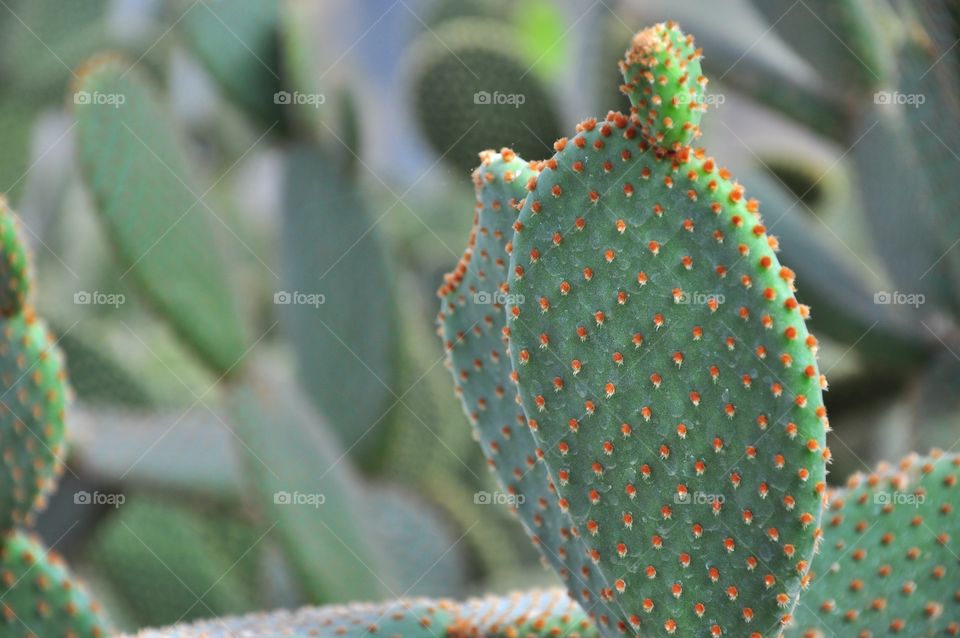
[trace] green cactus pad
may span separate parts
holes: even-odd
[[[75,90],[79,162],[100,216],[114,242],[120,266],[141,284],[145,293],[184,338],[221,374],[234,368],[245,352],[243,329],[211,224],[221,225],[198,197],[205,192],[190,185],[193,174],[169,116],[164,110],[151,86],[136,68],[117,56],[104,55],[87,62],[78,72]]]
[[[466,253],[439,291],[442,301],[439,319],[455,387],[490,466],[543,559],[557,571],[572,594],[586,609],[593,610],[600,601],[592,594],[605,586],[578,539],[572,536],[570,518],[557,508],[555,492],[545,466],[537,461],[536,445],[528,430],[526,417],[517,400],[515,387],[510,380],[512,369],[504,341],[505,318],[503,309],[508,295],[506,284],[513,227],[529,181],[536,178],[538,171],[507,148],[498,153],[488,151],[481,154],[482,164],[473,174],[477,195],[477,209],[474,226]],[[600,621],[609,623],[611,614],[601,606],[599,610]]]
[[[459,602],[443,599],[414,599],[380,603],[357,603],[345,606],[316,607],[204,621],[189,625],[179,625],[159,630],[145,630],[137,634],[137,638],[231,638],[237,636],[256,638],[367,638],[371,636],[385,636],[393,638],[596,638],[599,634],[581,609],[559,588],[514,593],[503,596],[490,596]]]
[[[0,321],[0,380],[4,389],[0,396],[0,434],[4,450],[0,481],[0,530],[7,530],[17,525],[30,523],[36,510],[44,507],[46,494],[52,489],[56,477],[62,469],[64,450],[64,414],[66,398],[66,382],[61,356],[43,322],[35,318],[29,306],[20,314]]]
[[[252,588],[245,580],[236,562],[257,549],[257,534],[233,555],[227,555],[225,538],[211,539],[211,527],[218,519],[208,520],[190,508],[135,494],[101,525],[88,548],[87,554],[97,569],[117,593],[138,625],[158,625],[244,611],[254,608]]]
[[[560,134],[559,117],[547,89],[515,50],[509,26],[495,21],[472,18],[447,21],[435,30],[420,34],[411,55],[413,105],[419,125],[434,151],[465,172],[476,167],[476,153],[483,148],[509,146],[521,155],[538,156],[548,152],[550,143]]]
[[[489,596],[466,601],[459,606],[457,620],[448,632],[449,638],[503,638],[561,636],[568,638],[599,638],[600,634],[581,607],[576,603],[560,588],[517,592],[504,596]]]
[[[0,635],[11,638],[61,637],[80,638],[105,638],[108,634],[108,626],[99,609],[88,597],[84,590],[69,572],[59,555],[43,547],[37,540],[19,532],[6,535],[0,547],[0,572],[2,579],[0,586]]]
[[[139,638],[234,638],[241,636],[256,638],[368,638],[372,636],[384,636],[390,638],[436,638],[444,636],[444,629],[452,623],[454,618],[455,604],[450,601],[415,599],[385,603],[356,603],[351,605],[304,608],[294,611],[281,611],[207,620],[188,625],[177,625],[164,629],[142,631],[135,635]]]
[[[699,51],[694,47],[693,38],[683,34],[674,22],[657,24],[636,34],[620,65],[625,81],[621,89],[643,121],[642,130],[645,136],[654,140],[660,146],[672,149],[683,147],[700,135],[699,122],[705,109],[704,91],[707,81],[702,74]]]
[[[819,638],[830,636],[876,636],[899,635],[915,637],[951,636],[960,634],[960,560],[960,511],[957,506],[960,475],[960,455],[935,452],[928,457],[909,456],[897,466],[881,465],[873,475],[853,475],[846,488],[831,495],[824,519],[824,540],[820,554],[814,559],[811,586],[797,607],[795,625],[787,632],[790,637]]]
[[[15,216],[4,198],[0,197],[0,315],[9,316],[20,312],[24,305],[29,289],[29,282],[27,268],[27,257],[25,248],[20,238],[19,225]]]
[[[556,142],[556,154],[528,184],[529,193],[515,226],[507,308],[511,358],[528,423],[566,510],[609,586],[598,593],[621,608],[633,631],[646,635],[770,635],[788,620],[806,578],[819,530],[825,470],[827,424],[816,357],[816,342],[804,325],[807,309],[796,302],[793,272],[777,262],[775,240],[767,236],[755,201],[703,150],[682,146],[659,124],[641,112],[582,122],[573,138]],[[678,32],[671,37],[691,48],[693,44]],[[666,74],[666,68],[650,66],[654,78]]]

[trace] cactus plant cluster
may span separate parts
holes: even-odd
[[[31,525],[62,472],[65,452],[65,432],[64,421],[68,390],[61,354],[46,326],[30,306],[31,294],[26,249],[22,242],[16,217],[5,201],[0,201],[0,298],[2,305],[0,352],[0,378],[4,387],[0,399],[0,435],[3,441],[2,490],[0,494],[0,613],[0,634],[11,636],[73,636],[91,638],[105,635],[106,625],[98,610],[69,572],[61,558],[24,529]]]
[[[559,139],[549,160],[526,162],[509,150],[484,152],[474,178],[477,190],[475,222],[466,253],[442,286],[439,321],[457,391],[491,466],[538,549],[605,635],[775,636],[787,631],[819,632],[805,601],[822,605],[829,626],[916,631],[957,628],[938,583],[950,565],[941,548],[949,543],[952,509],[942,490],[954,482],[955,470],[944,460],[923,465],[934,481],[916,493],[931,495],[927,518],[939,511],[934,534],[921,538],[922,514],[913,519],[896,503],[853,512],[845,526],[842,511],[822,524],[825,500],[836,510],[868,504],[878,484],[909,489],[908,475],[863,480],[867,487],[828,497],[825,476],[830,454],[824,440],[829,427],[822,396],[827,384],[817,364],[817,340],[805,329],[810,310],[796,299],[794,272],[778,262],[776,238],[767,234],[755,199],[695,143],[704,106],[700,51],[675,24],[666,22],[636,35],[621,65],[631,110],[581,122],[573,137]],[[889,574],[900,562],[920,559],[906,586],[919,596],[886,605],[891,586],[869,593],[867,565]],[[878,557],[842,570],[845,547],[876,540]],[[867,534],[871,512],[888,514]],[[914,536],[895,531],[912,519]],[[848,578],[847,593],[832,590]],[[821,544],[833,548],[815,557]]]

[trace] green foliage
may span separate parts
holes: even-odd
[[[494,21],[465,18],[446,22],[435,31],[420,34],[411,53],[411,90],[416,119],[424,135],[435,151],[450,161],[453,166],[465,172],[475,167],[478,149],[509,146],[522,155],[541,156],[560,134],[558,113],[548,89],[540,83],[530,67],[516,54],[510,26]]]
[[[873,15],[883,10],[879,2],[872,0],[810,0],[800,3],[793,3],[787,0],[759,0],[752,3],[775,27],[777,33],[793,46],[832,87],[843,90],[853,87],[868,90],[882,83],[887,71],[883,53],[883,41]]]
[[[274,124],[280,117],[282,106],[275,101],[275,93],[281,90],[277,36],[279,10],[277,0],[211,0],[198,3],[183,3],[186,11],[180,24],[189,48],[200,60],[224,90],[228,97],[266,126]]]
[[[252,607],[257,581],[251,581],[237,565],[248,551],[256,551],[257,535],[248,534],[242,547],[229,543],[224,533],[230,526],[207,513],[203,515],[183,506],[134,495],[118,508],[100,528],[87,549],[89,557],[130,611],[134,619],[141,625],[161,625],[218,615],[242,612]]]
[[[360,485],[343,450],[304,402],[277,383],[266,385],[261,381],[257,386],[235,388],[228,399],[233,424],[245,445],[241,451],[246,475],[258,506],[266,519],[277,522],[276,534],[301,582],[308,600],[338,602],[386,594],[386,588],[378,570],[383,561],[373,537],[362,518]]]
[[[92,405],[115,405],[133,408],[147,408],[155,406],[155,401],[151,394],[149,387],[142,383],[125,368],[123,363],[112,358],[88,339],[78,332],[79,328],[62,333],[58,343],[66,358],[67,375],[71,380],[71,385],[78,399]]]
[[[387,413],[399,395],[395,388],[398,353],[398,322],[393,280],[387,269],[383,248],[375,226],[377,220],[369,214],[360,194],[358,182],[348,174],[345,166],[321,146],[305,146],[292,149],[286,161],[283,207],[282,252],[283,293],[289,296],[280,310],[282,323],[294,346],[300,383],[336,432],[342,445],[365,469],[374,469],[381,460],[389,429]]]
[[[89,103],[76,105],[79,162],[105,228],[113,240],[119,265],[141,284],[146,295],[177,330],[219,374],[233,370],[244,354],[245,342],[225,268],[220,260],[217,242],[209,217],[216,217],[192,184],[192,173],[185,153],[178,143],[176,129],[148,82],[136,68],[116,56],[102,56],[88,62],[82,70],[74,90],[91,96]],[[98,102],[93,96],[113,96],[113,104]]]
[[[108,635],[108,629],[96,604],[91,601],[83,587],[75,581],[59,555],[43,547],[38,540],[19,532],[7,532],[0,543],[0,571],[3,575],[0,591],[0,612],[4,616],[0,623],[0,633],[11,638],[30,638],[51,636],[68,636],[78,638],[102,638]]]
[[[811,586],[796,610],[796,623],[787,636],[872,635],[942,636],[955,634],[960,628],[958,605],[956,547],[960,523],[956,492],[960,478],[960,456],[935,452],[928,457],[909,456],[896,466],[884,464],[868,476],[858,474],[850,478],[846,487],[830,495],[824,526],[824,543],[813,565]]]

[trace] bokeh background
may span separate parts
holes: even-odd
[[[489,473],[455,397],[435,331],[436,289],[465,246],[474,211],[470,170],[482,149],[510,145],[528,159],[539,159],[582,118],[625,108],[616,63],[636,29],[669,18],[697,37],[711,82],[702,143],[760,200],[768,231],[780,237],[784,261],[797,271],[800,301],[810,304],[827,376],[835,478],[914,449],[958,445],[960,266],[958,82],[958,15],[949,3],[771,1],[555,0],[0,0],[0,186],[20,216],[38,280],[34,304],[59,335],[76,397],[67,423],[72,447],[63,479],[36,528],[81,573],[119,627],[128,629],[259,609],[408,595],[459,596],[551,582]],[[125,200],[137,246],[178,266],[165,277],[123,258],[103,213],[103,185],[89,183],[78,159],[112,151],[114,141],[78,135],[78,65],[102,51],[119,51],[131,81],[151,88],[162,119],[127,126],[144,148],[116,158],[122,171],[153,175],[155,192]],[[188,242],[137,219],[170,192],[190,207],[171,216],[202,230]],[[183,324],[243,336],[240,354],[216,362]],[[151,286],[190,289],[196,301],[173,310],[152,301]],[[153,152],[151,140],[170,142],[179,163],[174,171]],[[236,312],[204,314],[207,296],[230,300]]]

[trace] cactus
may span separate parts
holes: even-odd
[[[28,295],[30,288],[25,247],[21,241],[13,214],[4,201],[0,203],[0,248],[3,266],[0,270],[0,303],[3,315],[0,322],[0,377],[4,390],[0,397],[0,435],[3,441],[3,463],[0,472],[0,572],[3,576],[0,592],[0,611],[3,615],[3,636],[72,636],[87,638],[105,635],[106,625],[99,612],[69,573],[62,560],[16,528],[32,524],[36,511],[41,510],[61,471],[65,449],[64,417],[68,392],[61,354],[43,322],[35,316]]]
[[[960,532],[960,513],[955,506],[960,475],[960,455],[935,452],[925,459],[912,454],[897,465],[882,464],[874,474],[852,476],[846,488],[831,494],[824,520],[824,544],[814,563],[811,588],[802,598],[790,636],[869,635],[945,636],[960,633],[960,591],[957,578],[957,539]]]
[[[137,634],[137,638],[225,638],[229,636],[283,636],[291,638],[334,638],[340,636],[347,638],[362,638],[372,635],[395,636],[405,638],[506,638],[514,636],[533,638],[547,638],[551,636],[566,636],[570,638],[596,638],[598,634],[582,611],[559,589],[544,589],[499,596],[490,596],[458,602],[447,599],[434,600],[419,598],[381,603],[367,603],[304,609],[220,619],[156,630],[146,630]]]
[[[218,255],[218,245],[210,224],[224,223],[204,200],[207,193],[191,185],[191,169],[176,136],[170,133],[175,127],[144,76],[122,57],[108,54],[92,58],[78,71],[74,93],[91,97],[75,105],[80,166],[100,216],[113,242],[121,268],[139,281],[148,297],[218,375],[232,371],[245,353],[245,341],[225,267]],[[114,100],[111,104],[98,103],[92,97],[99,95]]]
[[[411,55],[411,91],[417,120],[423,133],[436,152],[449,160],[452,165],[465,172],[474,168],[477,149],[486,146],[510,146],[519,153],[539,153],[547,151],[550,143],[559,133],[557,109],[544,86],[515,52],[515,45],[509,34],[511,27],[495,21],[476,18],[462,18],[445,22],[434,31],[421,33]]]
[[[485,156],[479,175],[480,216],[465,257],[443,287],[441,317],[455,377],[490,458],[507,490],[523,493],[515,483],[539,470],[549,475],[546,487],[536,486],[526,498],[547,508],[537,519],[559,525],[573,546],[545,547],[567,577],[576,563],[592,558],[591,583],[582,592],[568,579],[571,595],[591,610],[598,597],[613,610],[613,619],[597,613],[601,625],[648,635],[769,634],[788,621],[807,575],[819,533],[825,473],[827,424],[814,338],[805,329],[806,308],[795,301],[793,272],[777,262],[775,239],[766,235],[756,204],[703,150],[689,146],[699,133],[705,83],[692,39],[669,22],[638,33],[621,64],[632,112],[583,122],[572,139],[559,139],[552,159],[527,165],[510,152]],[[478,308],[477,283],[492,287],[510,255],[504,295],[510,363],[483,333],[502,321],[498,307]],[[499,230],[484,219],[511,209],[511,201],[521,209],[510,230]],[[499,178],[508,183],[519,177],[528,193],[490,188],[481,185]],[[505,410],[495,397],[508,394],[513,378],[522,405]],[[523,460],[501,469],[499,455]],[[504,160],[499,175],[487,169]],[[530,440],[516,424],[529,425]]]

